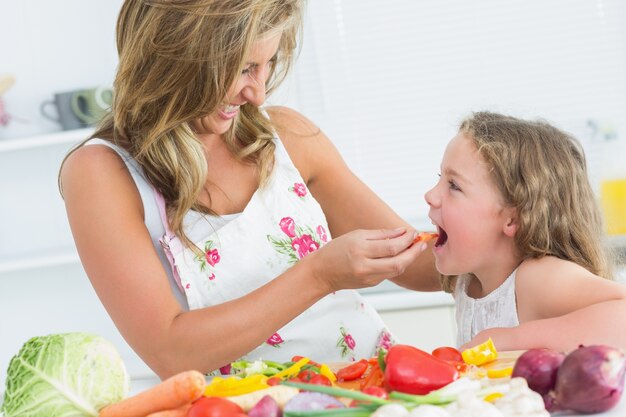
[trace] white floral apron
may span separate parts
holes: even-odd
[[[164,222],[166,232],[162,239],[162,244],[173,268],[174,276],[185,295],[191,310],[220,304],[245,295],[269,282],[308,254],[326,244],[331,239],[322,209],[310,193],[279,138],[275,138],[275,168],[266,186],[257,190],[242,213],[219,227],[224,218],[204,216],[202,221],[217,222],[206,237],[193,242],[205,252],[202,257],[185,247]],[[268,335],[266,341],[241,359],[249,360],[264,359],[284,362],[296,355],[306,356],[316,361],[335,362],[371,357],[380,346],[387,347],[391,344],[391,338],[377,312],[354,290],[342,290],[326,296],[276,332]],[[162,196],[156,192],[162,219],[166,219]],[[306,291],[305,287],[296,291]]]

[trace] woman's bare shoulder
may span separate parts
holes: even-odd
[[[292,160],[300,172],[305,181],[313,180],[320,172],[329,172],[334,167],[343,165],[343,161],[331,141],[317,125],[300,113],[287,107],[269,107],[267,111],[280,139],[284,145]]]
[[[143,208],[138,191],[125,163],[116,151],[105,145],[84,145],[78,148],[69,155],[64,162],[60,174],[60,185],[63,196],[67,204],[82,206],[116,204],[121,200],[126,200],[124,206],[140,210],[143,216]]]

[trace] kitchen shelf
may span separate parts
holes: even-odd
[[[93,128],[86,128],[84,129],[80,129],[56,132],[45,134],[20,138],[4,139],[0,140],[0,152],[5,152],[18,151],[45,146],[51,146],[61,144],[70,144],[77,143],[85,139],[93,133]]]
[[[48,267],[76,264],[80,263],[80,259],[76,251],[67,249],[69,250],[58,251],[55,253],[49,253],[48,255],[29,257],[22,256],[2,259],[0,257],[0,273],[16,272],[26,270]]]

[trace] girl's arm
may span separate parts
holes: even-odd
[[[492,337],[497,347],[502,350],[512,350],[544,347],[562,351],[569,351],[581,345],[604,344],[626,349],[626,286],[597,276],[576,264],[552,257],[546,257],[541,259],[525,261],[519,268],[516,283],[516,290],[518,313],[521,324],[513,329],[501,328],[486,330],[478,334],[467,346],[472,346]]]
[[[81,147],[66,160],[61,175],[66,208],[73,236],[84,268],[98,296],[123,337],[147,364],[162,378],[187,369],[212,371],[247,353],[263,342],[272,334],[321,298],[334,290],[375,285],[385,278],[402,272],[419,254],[418,248],[410,247],[412,236],[404,231],[356,231],[335,240],[305,258],[266,285],[241,298],[216,306],[183,313],[171,291],[167,275],[156,252],[145,224],[142,200],[131,176],[120,157],[110,148],[100,145]]]
[[[268,108],[272,120],[278,127],[278,132],[286,147],[294,163],[307,183],[308,187],[323,209],[332,234],[335,238],[353,230],[362,229],[392,229],[401,226],[414,233],[413,228],[399,216],[350,170],[328,137],[316,126],[302,115],[290,109],[282,107]],[[401,274],[395,277],[389,277],[393,281],[407,288],[424,291],[437,291],[442,289],[434,262],[434,255],[430,249],[432,241],[419,257]],[[415,190],[416,196],[421,195],[419,190]]]
[[[575,349],[580,345],[596,345],[601,344],[626,349],[626,299],[601,302],[559,317],[529,321],[512,328],[495,328],[482,331],[473,339],[460,348],[465,349],[486,341],[490,336],[499,351],[515,350],[524,350],[534,348],[547,348],[558,351],[567,352]]]

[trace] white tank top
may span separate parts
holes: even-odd
[[[482,298],[476,299],[467,295],[467,288],[471,279],[468,275],[458,276],[453,295],[455,300],[457,331],[457,346],[461,346],[469,341],[481,331],[489,328],[500,327],[514,327],[519,325],[516,302],[515,285],[517,268],[515,269],[505,281],[491,293]]]
[[[170,278],[171,289],[192,309],[219,304],[245,295],[275,278],[303,257],[329,242],[331,238],[323,211],[309,191],[279,138],[275,137],[275,166],[266,186],[257,190],[243,212],[228,216],[210,216],[191,211],[185,216],[184,227],[191,240],[205,253],[200,258],[191,250],[183,247],[178,239],[165,239],[171,249],[178,274],[172,274],[159,240],[165,234],[155,199],[160,198],[144,177],[138,164],[122,149],[108,142],[96,139],[89,142],[107,145],[117,151],[128,166],[142,197],[146,217],[145,221]],[[296,355],[307,356],[316,361],[329,362],[347,361],[374,355],[379,347],[389,347],[393,340],[377,312],[354,290],[342,290],[326,296],[269,337],[266,341],[243,358],[248,360],[263,359],[287,361]],[[176,275],[180,275],[180,283],[176,283]]]

